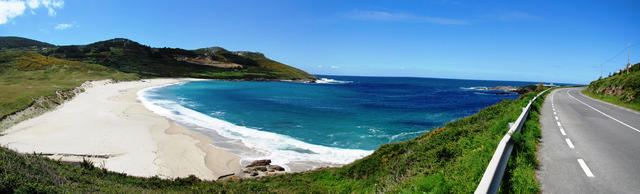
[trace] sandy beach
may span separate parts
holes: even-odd
[[[140,81],[111,83],[107,81],[96,81],[84,92],[53,110],[42,115],[20,123],[2,132],[0,139],[0,145],[22,153],[41,153],[51,158],[77,162],[85,158],[93,161],[96,166],[117,172],[123,172],[134,176],[171,178],[195,175],[201,179],[212,180],[238,171],[240,167],[239,157],[229,152],[213,147],[209,137],[183,127],[164,117],[154,114],[138,101],[136,93],[141,89],[184,81],[188,79],[150,79]]]

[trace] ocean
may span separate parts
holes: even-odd
[[[150,110],[167,117],[190,129],[199,131],[213,138],[215,142],[213,146],[227,150],[241,157],[244,164],[253,160],[267,158],[291,171],[293,164],[314,163],[305,168],[327,165],[332,166],[346,164],[370,154],[381,145],[410,139],[443,125],[448,122],[471,115],[486,107],[505,99],[516,99],[519,95],[512,93],[472,89],[475,87],[518,86],[537,84],[529,82],[468,80],[450,79],[381,77],[330,76],[318,75],[321,80],[316,83],[278,82],[194,81],[147,89],[138,93],[139,98]]]

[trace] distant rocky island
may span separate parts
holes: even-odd
[[[485,87],[471,87],[470,89],[474,90],[489,91],[499,91],[491,94],[502,95],[509,95],[515,93],[520,94],[524,94],[530,92],[535,91],[538,86],[534,85],[529,85],[520,87],[510,86],[505,86]]]

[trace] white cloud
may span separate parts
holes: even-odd
[[[55,10],[51,7],[47,7],[49,16],[55,16],[57,14]]]
[[[74,24],[59,24],[55,26],[54,29],[57,30],[64,30],[69,28],[74,27]]]
[[[34,9],[38,8],[40,4],[38,0],[29,0],[27,1],[27,5],[28,5],[30,9]]]
[[[323,65],[317,65],[317,68],[323,68]]]
[[[56,9],[61,9],[64,5],[64,0],[0,0],[0,24],[5,24],[11,19],[24,14],[24,11],[28,8],[30,13],[37,15],[35,10],[41,7],[45,8],[50,16],[54,16],[57,14]]]
[[[11,0],[13,1],[0,1],[0,24],[4,24],[8,22],[9,19],[19,16],[23,14],[26,8],[25,3],[22,1],[15,1]]]
[[[332,69],[338,69],[341,67],[333,65],[329,67]]]
[[[55,16],[57,13],[55,9],[59,9],[63,7],[64,5],[64,1],[50,0],[41,0],[43,6],[47,8],[49,16]]]
[[[52,3],[52,7],[57,8],[62,8],[64,5],[64,1],[53,1]]]
[[[422,16],[405,13],[397,13],[381,11],[361,10],[354,10],[346,14],[347,17],[353,19],[361,20],[384,21],[410,21],[431,23],[438,24],[456,25],[463,24],[468,24],[468,21],[464,20],[448,18],[440,17],[436,17]]]

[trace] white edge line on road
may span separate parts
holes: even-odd
[[[565,135],[566,137],[566,134],[563,128],[561,127],[559,127],[560,131],[564,137]]]
[[[589,168],[586,164],[583,159],[577,159],[578,162],[581,167],[585,173],[588,177],[595,177]]]
[[[574,149],[574,145],[573,144],[569,138],[566,138],[565,140],[568,145],[571,149]]]
[[[556,118],[554,119],[559,120],[557,116],[554,117]]]
[[[625,107],[611,103],[601,100],[593,98],[592,98],[589,100],[603,104],[606,104],[622,110],[635,114],[640,115],[640,111],[635,111],[626,107]],[[587,95],[581,94],[581,96],[589,97]]]
[[[561,123],[558,121],[557,120],[557,125],[560,127],[562,127]]]
[[[640,130],[637,129],[623,122],[618,120],[619,119],[612,118],[614,117],[607,115],[609,114],[604,113],[601,111],[591,106],[576,98],[572,96],[569,92],[569,90],[567,90],[567,94],[572,98],[583,104],[588,107],[608,117],[613,120],[618,122],[623,125],[628,127],[638,132],[640,132]]]

